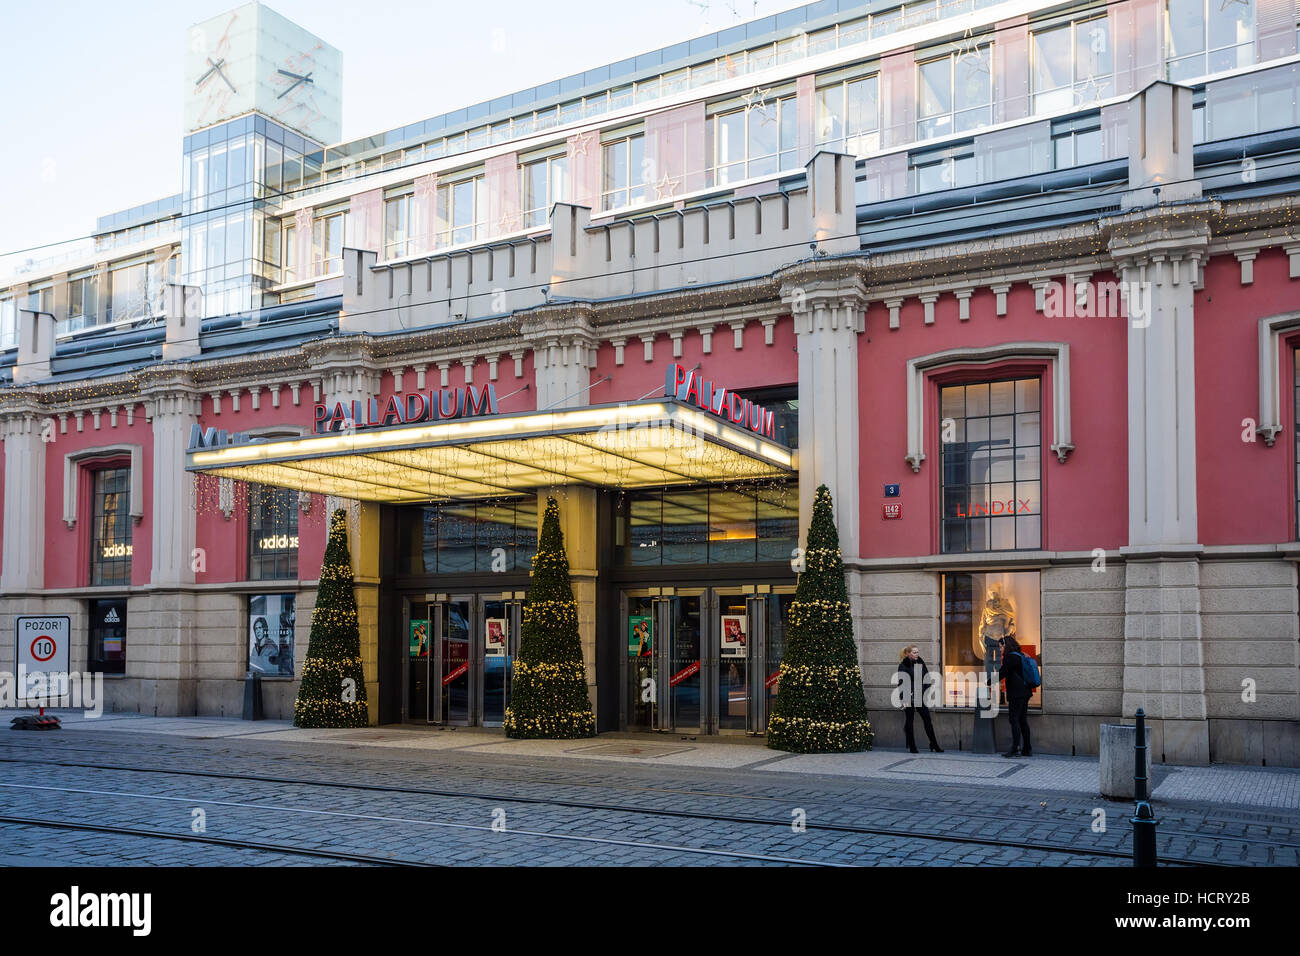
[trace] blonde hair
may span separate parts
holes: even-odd
[[[907,658],[908,654],[912,648],[916,648],[919,654],[919,645],[912,643],[910,643],[903,646],[899,656],[900,662]]]

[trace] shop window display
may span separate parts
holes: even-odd
[[[1036,660],[1043,671],[1039,573],[1035,571],[1020,572],[950,573],[943,577],[943,611],[942,666],[944,683],[942,697],[945,706],[974,707],[976,690],[985,680],[986,667],[996,671],[1001,662],[997,641],[1002,637],[1012,636],[1019,642],[1022,652]],[[1030,708],[1041,707],[1043,689],[1039,686],[1030,699]],[[1005,693],[999,690],[999,701]]]

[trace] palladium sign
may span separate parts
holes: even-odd
[[[688,370],[679,363],[672,363],[667,369],[664,395],[698,407],[734,424],[747,428],[767,438],[775,438],[774,413],[723,387],[703,379],[697,370]]]

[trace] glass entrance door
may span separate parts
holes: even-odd
[[[521,602],[478,595],[429,595],[427,600],[412,598],[407,599],[407,669],[405,705],[406,720],[461,726],[501,727],[509,700],[510,682],[519,639]]]
[[[621,641],[625,647],[624,712],[626,729],[684,733],[764,733],[772,702],[779,689],[779,670],[785,646],[786,614],[794,589],[750,586],[743,589],[712,589],[658,596],[650,590],[624,592]]]

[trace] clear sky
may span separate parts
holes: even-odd
[[[29,0],[0,2],[0,88],[6,92],[0,168],[0,260],[22,249],[90,234],[97,217],[181,191],[183,63],[189,26],[240,5],[240,0]],[[266,5],[340,49],[343,55],[343,135],[345,142],[802,4],[788,0],[543,0],[271,0]],[[41,259],[60,250],[38,248],[23,255]]]

